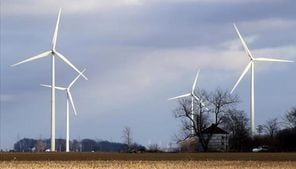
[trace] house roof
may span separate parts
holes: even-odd
[[[219,134],[228,134],[228,132],[224,130],[213,124],[212,125],[203,131],[202,133],[206,133]]]

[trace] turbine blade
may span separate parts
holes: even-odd
[[[15,64],[11,65],[13,67],[24,63],[32,61],[38,59],[48,56],[51,52],[52,51],[48,51],[44,52],[38,55],[34,56],[22,61]]]
[[[201,100],[200,102],[203,107],[205,107],[205,105]]]
[[[191,93],[189,93],[187,94],[181,95],[176,97],[170,98],[167,100],[172,100],[186,97],[191,96]]]
[[[247,45],[247,44],[240,33],[236,25],[237,24],[233,24],[236,31],[239,37],[244,49],[246,53],[250,58],[251,59],[253,59],[253,57]]]
[[[248,65],[246,67],[243,72],[234,86],[230,93],[232,94],[232,93],[235,89],[241,80],[250,68],[252,63],[252,61],[250,61]]]
[[[193,115],[194,111],[194,97],[191,97],[191,112]]]
[[[276,62],[293,62],[295,61],[287,60],[279,59],[265,58],[256,58],[253,60],[258,61],[263,61]]]
[[[53,86],[50,85],[40,84],[41,86],[51,88]]]
[[[66,63],[71,67],[78,73],[82,75],[86,80],[88,80],[86,76],[79,71],[67,58],[58,52],[55,52],[55,54],[59,57]]]
[[[204,108],[205,104],[200,100],[202,99],[198,98],[195,94],[191,95],[199,102],[201,103]]]
[[[66,88],[62,87],[55,86],[55,89],[60,90],[66,90]],[[53,86],[50,85],[40,84],[41,86],[51,88]]]
[[[58,16],[55,29],[52,41],[52,45],[53,51],[55,49],[56,45],[58,31],[60,19],[61,11],[63,9],[60,8],[58,15]]]
[[[70,102],[72,106],[75,116],[77,116],[76,108],[75,107],[71,93],[68,89],[67,91],[67,95]]]
[[[194,92],[196,85],[197,81],[200,71],[199,69],[198,71],[195,78],[192,88],[192,92]]]
[[[194,94],[191,95],[196,99],[196,100],[200,102],[200,99]]]
[[[85,71],[87,69],[85,69],[72,81],[68,87],[69,88],[73,87],[72,86],[78,79]]]
[[[193,97],[198,101],[199,101],[203,108],[204,107],[208,112],[209,109],[205,106],[204,102],[200,99],[194,94],[193,93]]]

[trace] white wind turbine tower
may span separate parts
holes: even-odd
[[[73,101],[72,95],[70,90],[73,85],[78,79],[85,71],[85,69],[71,82],[67,88],[63,87],[59,87],[55,86],[55,87],[57,90],[66,91],[67,98],[66,103],[66,152],[69,152],[70,148],[70,144],[69,129],[70,131],[69,124],[69,102],[71,103],[73,111],[74,111],[75,116],[77,116],[77,112]],[[48,85],[41,84],[41,86],[47,87],[52,88],[50,87],[52,86]]]
[[[59,57],[61,59],[67,64],[75,70],[76,72],[81,73],[67,58],[60,53],[56,51],[56,46],[57,36],[60,18],[61,13],[61,9],[60,8],[58,15],[58,17],[55,29],[53,36],[52,42],[52,46],[50,50],[37,55],[29,58],[23,61],[22,61],[10,66],[15,66],[38,59],[46,57],[49,55],[51,55],[52,61],[52,85],[53,87],[51,91],[51,151],[55,151],[55,88],[55,57]],[[83,74],[81,75],[86,79],[87,79]]]
[[[251,68],[251,86],[250,108],[250,112],[251,130],[251,135],[252,137],[255,133],[254,114],[255,116],[254,103],[254,66],[255,62],[259,61],[266,62],[294,62],[292,61],[279,59],[265,58],[255,58],[250,51],[248,47],[246,42],[244,40],[235,24],[234,23],[234,27],[239,37],[245,51],[250,60],[250,61],[246,67],[243,72],[234,86],[231,91],[232,94],[233,92],[241,80],[245,75],[250,68]]]
[[[170,100],[172,100],[182,98],[191,97],[191,114],[192,122],[192,126],[194,126],[194,99],[200,102],[200,104],[204,107],[205,105],[204,104],[199,97],[196,96],[194,92],[196,87],[197,81],[200,71],[199,69],[198,71],[195,78],[191,91],[192,92],[182,95],[167,99]],[[193,136],[194,133],[194,129],[193,128],[191,132]]]

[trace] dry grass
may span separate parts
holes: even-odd
[[[269,169],[296,169],[296,153],[147,153],[137,154],[115,153],[4,153],[0,154],[0,169],[89,169],[151,169],[180,169],[184,168],[189,169],[200,169],[204,168],[209,169],[246,169],[253,168],[260,169],[258,168]]]
[[[201,168],[210,169],[247,169],[251,168],[276,169],[296,169],[296,161],[285,161],[277,162],[269,161],[271,162],[263,161],[4,161],[0,163],[0,168],[3,169],[89,169],[87,168],[94,169],[154,169],[179,169],[183,168],[192,169],[203,169]]]

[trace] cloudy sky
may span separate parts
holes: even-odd
[[[199,88],[211,91],[219,87],[226,90],[230,90],[249,61],[243,50],[232,24],[236,23],[249,45],[255,57],[266,57],[296,60],[296,2],[292,0],[248,0],[244,1],[228,0],[90,0],[83,1],[75,0],[68,1],[52,0],[39,1],[35,0],[11,0],[7,1],[1,0],[1,7],[1,133],[1,149],[9,149],[18,138],[28,137],[35,138],[48,138],[50,134],[50,89],[39,87],[39,83],[50,83],[50,57],[11,68],[10,65],[49,49],[59,8],[63,7],[57,44],[57,50],[63,54],[80,69],[86,68],[89,80],[80,79],[73,88],[72,92],[78,113],[77,117],[71,116],[71,139],[88,138],[121,142],[123,126],[129,126],[132,130],[135,142],[145,145],[155,142],[164,147],[173,140],[173,135],[178,132],[181,123],[171,114],[178,104],[174,101],[168,102],[167,98],[186,92],[190,89],[197,69],[202,69],[198,83]],[[296,105],[296,63],[256,63],[256,101],[256,126],[271,118],[280,117],[290,108]],[[65,94],[57,91],[57,125],[56,137],[65,138]],[[57,60],[57,85],[66,86],[77,74],[60,60]],[[242,99],[239,108],[249,113],[249,76],[245,76],[235,92]]]

